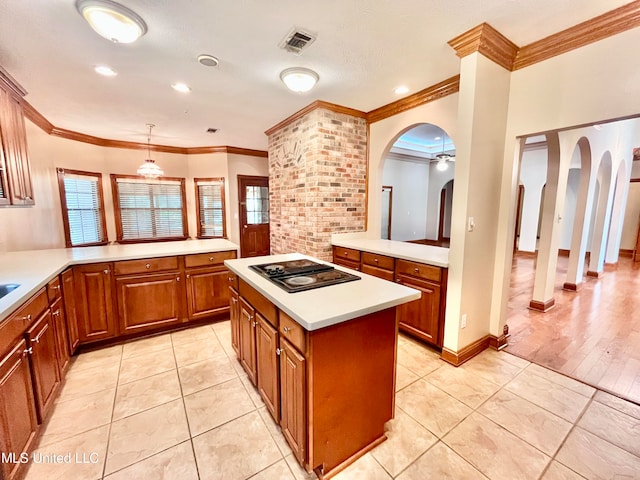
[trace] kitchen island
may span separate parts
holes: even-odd
[[[329,478],[386,439],[383,425],[393,418],[394,406],[397,332],[396,307],[420,297],[419,291],[358,272],[359,280],[290,294],[255,271],[249,266],[303,259],[324,263],[299,253],[224,261],[230,272],[232,343],[240,362],[262,397],[270,413],[281,429],[299,463],[322,478]]]

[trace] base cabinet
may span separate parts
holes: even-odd
[[[73,269],[70,268],[64,271],[61,275],[62,292],[64,311],[67,327],[69,354],[73,355],[80,342],[78,331],[78,324],[76,312],[76,296]]]
[[[240,305],[239,314],[239,347],[240,353],[239,360],[247,374],[250,381],[257,386],[256,351],[256,340],[255,329],[257,325],[255,318],[255,310],[244,298],[240,297],[239,301]]]
[[[231,343],[238,359],[240,355],[240,349],[239,338],[240,334],[239,329],[239,317],[240,313],[239,296],[238,292],[233,288],[229,286],[230,308],[230,317],[231,339]]]
[[[282,352],[278,345],[278,332],[267,320],[258,313],[256,313],[257,324],[256,327],[256,352],[257,388],[267,408],[276,422],[280,422],[280,397],[279,366],[278,355]]]
[[[116,284],[119,320],[119,334],[124,335],[152,330],[182,323],[185,317],[183,313],[184,281],[179,273],[170,273],[168,274],[140,275],[116,277]]]
[[[398,275],[398,283],[421,291],[422,295],[420,299],[401,305],[398,309],[399,326],[405,331],[430,343],[438,346],[442,346],[439,332],[440,328],[439,318],[441,289],[440,285],[426,281],[402,275]]]
[[[0,463],[0,477],[6,480],[12,479],[21,465],[19,461],[20,453],[29,451],[35,438],[38,426],[31,376],[28,358],[28,350],[25,340],[20,340],[0,362],[0,453],[11,455],[15,462],[5,461]]]
[[[68,331],[63,302],[61,298],[52,304],[51,309],[51,314],[56,337],[56,350],[61,379],[68,368],[70,363],[70,351],[68,337]]]
[[[112,265],[108,263],[99,263],[74,267],[74,281],[76,289],[76,310],[78,326],[78,332],[80,343],[87,343],[114,338],[117,334],[117,326],[114,305],[115,301],[113,283]]]
[[[228,271],[223,267],[208,269],[199,269],[187,270],[186,275],[187,297],[188,316],[189,320],[196,320],[226,311],[229,309]]]
[[[54,320],[48,308],[31,328],[26,333],[28,350],[32,365],[32,376],[39,423],[43,422],[53,403],[54,396],[60,384],[60,376],[57,357],[57,341]]]
[[[306,459],[305,447],[307,438],[306,421],[306,360],[286,339],[281,339],[280,355],[281,413],[280,424],[282,432],[290,446],[294,455],[300,463],[304,463]]]

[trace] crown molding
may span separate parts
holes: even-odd
[[[640,0],[636,0],[630,3],[615,9],[542,39],[520,48],[513,64],[513,70],[517,70],[562,54],[581,47],[604,39],[633,28],[640,26]]]
[[[459,92],[460,75],[456,75],[441,82],[426,88],[409,96],[393,102],[368,112],[366,118],[368,123],[373,123],[398,114],[455,93]]]
[[[11,94],[17,98],[24,97],[28,92],[1,66],[0,66],[0,86],[4,86],[9,90]]]
[[[317,109],[325,109],[336,113],[345,114],[360,118],[367,119],[367,114],[365,112],[336,104],[319,100],[317,100],[293,114],[267,130],[264,133],[268,136],[285,127],[311,112]]]
[[[449,41],[448,44],[455,50],[458,57],[462,58],[474,52],[478,52],[508,70],[513,70],[513,64],[518,52],[518,46],[516,45],[490,25],[485,22],[475,27]]]
[[[57,137],[81,142],[103,147],[128,149],[139,150],[150,150],[155,152],[159,152],[177,154],[197,154],[218,153],[237,154],[265,158],[269,156],[267,151],[230,146],[181,147],[134,142],[106,139],[56,127],[52,124],[28,102],[23,98],[20,103],[21,103],[25,117],[48,134]]]

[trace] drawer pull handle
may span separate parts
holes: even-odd
[[[180,282],[180,276],[178,276],[177,278],[176,276],[176,281],[179,282]]]
[[[346,250],[344,253],[345,256],[348,256],[348,252]]]
[[[33,342],[37,344],[39,344],[40,340],[40,339],[41,338],[37,337],[33,339]]]
[[[107,275],[111,272],[107,269],[106,269],[102,272],[106,275]]]
[[[258,324],[258,322],[256,321],[252,321],[252,327],[253,327],[255,328]]]
[[[209,257],[209,261],[212,262],[214,261],[214,257]]]
[[[419,268],[417,267],[415,267],[414,270],[415,273],[418,273],[419,272]]]
[[[51,314],[53,315],[51,316],[58,317],[60,315],[60,311],[59,309],[57,310]]]
[[[23,351],[23,354],[24,356],[33,354],[33,347],[29,347]]]
[[[285,333],[289,333],[291,330],[291,328],[286,326],[283,327],[283,332]]]
[[[276,353],[277,355],[281,355],[281,354],[283,351],[283,349],[277,348],[276,349]]]
[[[232,297],[232,299],[231,299],[233,304],[236,304],[237,303],[237,299]]]
[[[59,291],[61,287],[60,285],[55,285],[57,286],[53,286],[53,289]]]
[[[31,321],[32,317],[32,315],[30,314],[27,315],[21,318],[21,320],[26,321]]]
[[[189,279],[190,278],[190,274],[186,274],[186,278]]]
[[[145,266],[146,269],[150,269],[151,266],[148,262]]]

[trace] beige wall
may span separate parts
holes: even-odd
[[[108,240],[116,241],[116,234],[109,174],[134,174],[147,155],[146,151],[102,147],[51,136],[27,121],[26,126],[35,202],[35,207],[13,208],[0,208],[0,252],[22,250],[58,248],[64,247],[64,234],[56,171],[57,167],[102,173]],[[232,241],[238,242],[231,234],[238,231],[237,216],[232,211],[234,204],[237,213],[237,190],[232,187],[237,184],[235,175],[245,170],[257,175],[268,175],[268,159],[221,153],[187,155],[152,152],[152,158],[163,168],[165,175],[186,178],[186,186],[189,236],[195,238],[197,231],[193,178],[206,177],[225,177],[225,189],[227,233]]]

